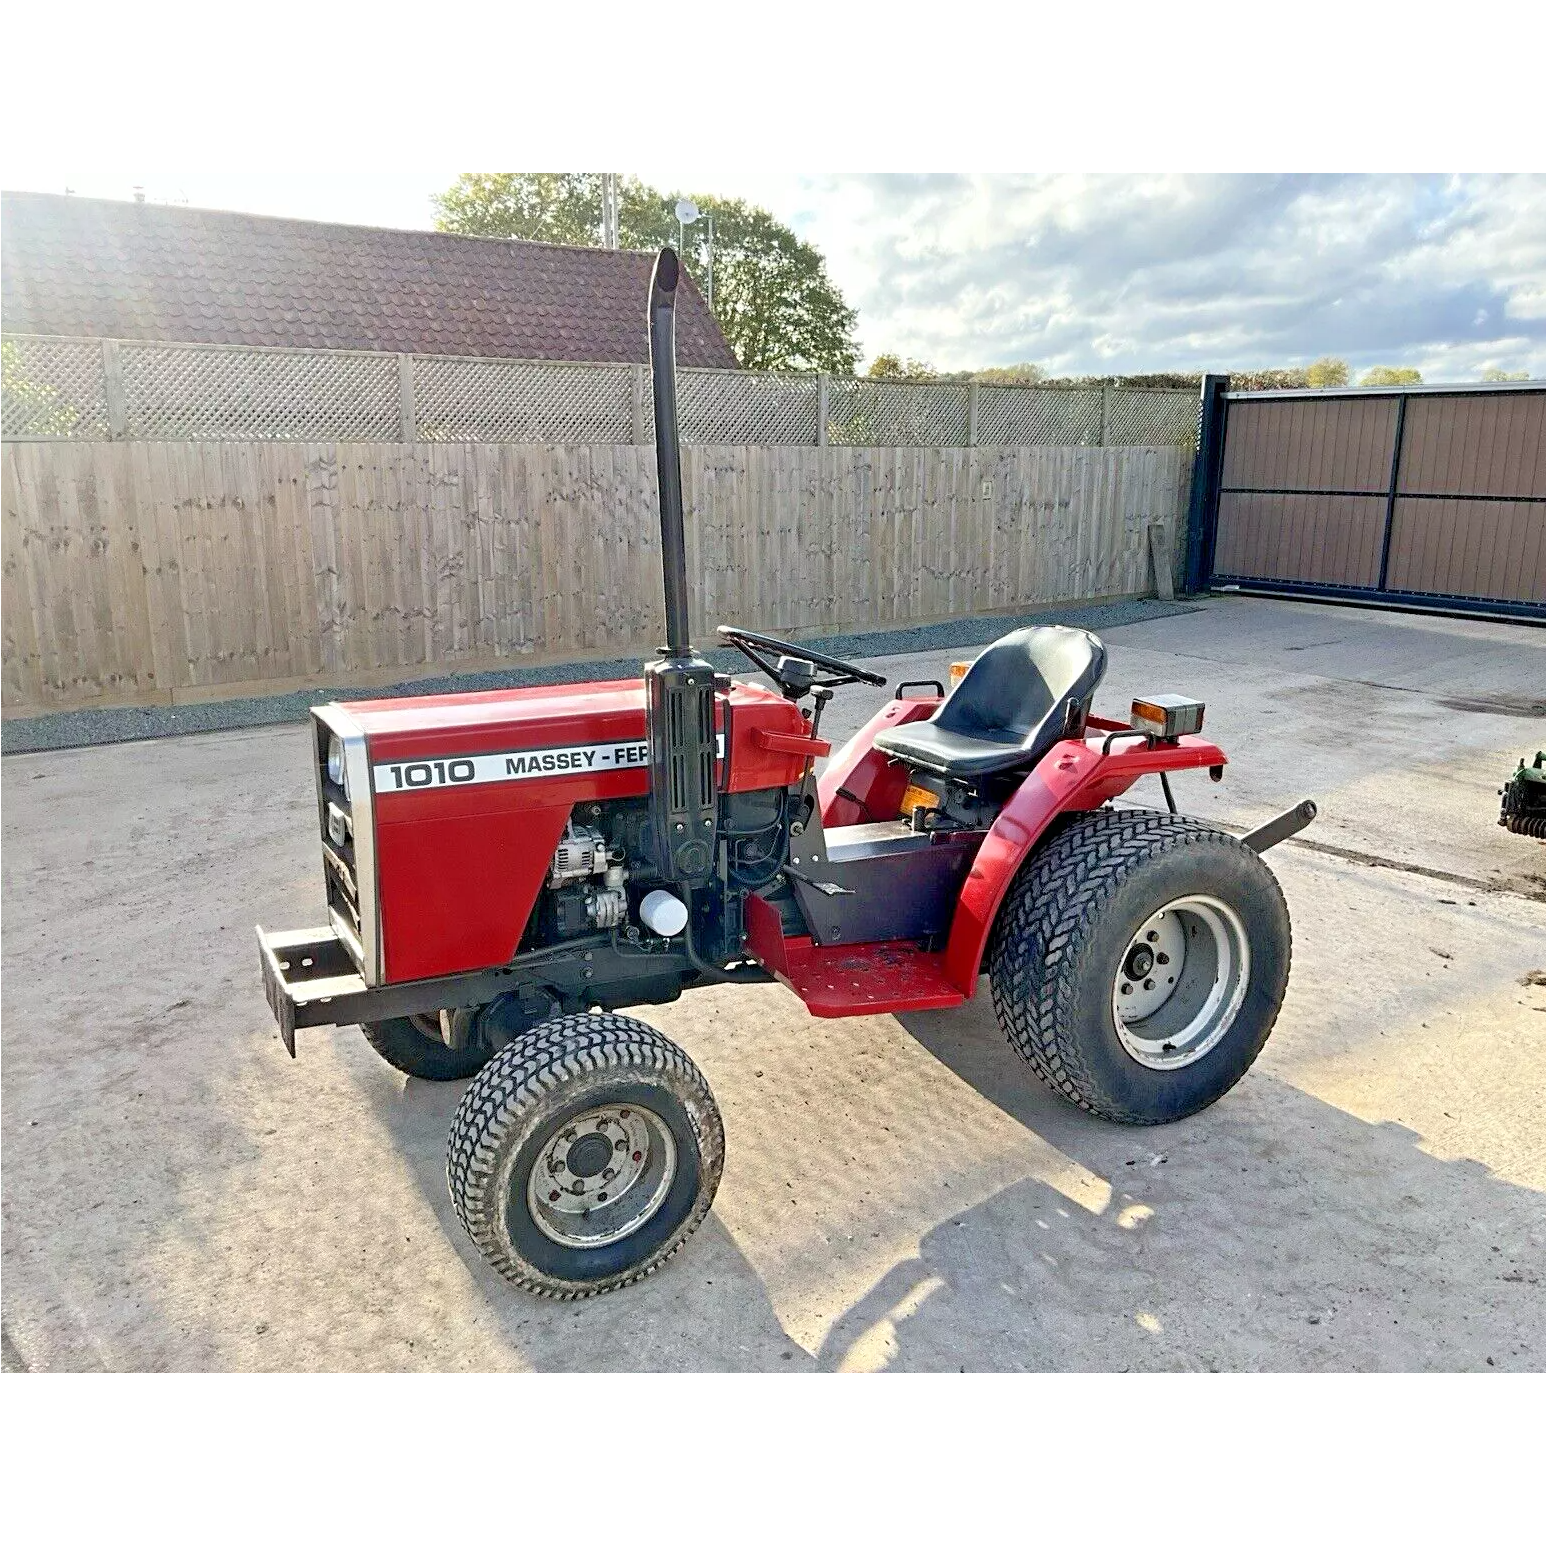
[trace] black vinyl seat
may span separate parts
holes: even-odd
[[[955,779],[970,780],[1032,766],[1062,737],[1082,734],[1092,698],[1107,666],[1103,642],[1087,631],[1061,626],[1025,627],[1003,637],[984,651],[931,718],[880,732],[873,744],[910,765]]]

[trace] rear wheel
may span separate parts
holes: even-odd
[[[1043,1081],[1082,1108],[1116,1122],[1159,1124],[1191,1115],[1216,1100],[1244,1076],[1272,1029],[1286,988],[1292,946],[1287,910],[1275,878],[1259,856],[1232,836],[1193,819],[1159,813],[1103,810],[1078,818],[1052,841],[1018,877],[1001,911],[990,962],[994,1009],[1012,1044]]]
[[[619,1014],[578,1014],[549,1021],[496,1054],[463,1095],[448,1139],[447,1178],[454,1207],[475,1244],[494,1268],[519,1287],[550,1298],[579,1299],[616,1289],[654,1272],[698,1226],[713,1202],[723,1165],[724,1141],[721,1117],[705,1078],[684,1052],[652,1027]]]
[[[409,1076],[434,1081],[453,1081],[471,1078],[491,1058],[492,1048],[475,1041],[462,1048],[449,1047],[443,1039],[439,1014],[422,1014],[363,1024],[361,1028],[366,1040],[385,1061]]]

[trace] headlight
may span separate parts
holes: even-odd
[[[327,771],[330,781],[342,789],[347,797],[348,793],[347,772],[343,744],[338,736],[330,736],[327,753]]]

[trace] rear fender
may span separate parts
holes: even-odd
[[[1046,753],[1002,810],[982,843],[959,898],[947,946],[946,979],[968,998],[974,995],[987,945],[1001,903],[1016,875],[1044,837],[1053,821],[1062,814],[1096,809],[1147,774],[1224,765],[1227,760],[1219,747],[1196,736],[1181,737],[1176,743],[1149,746],[1136,739],[1107,743],[1104,733],[1113,727],[1099,721],[1103,729],[1084,740],[1062,740]]]
[[[829,760],[818,781],[819,802],[824,830],[897,817],[910,774],[907,766],[872,744],[879,731],[930,717],[943,701],[936,697],[892,699]]]

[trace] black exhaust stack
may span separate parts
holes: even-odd
[[[677,254],[667,246],[658,255],[651,281],[648,316],[660,506],[662,557],[667,643],[644,670],[651,779],[651,804],[657,863],[664,877],[690,887],[713,873],[717,819],[717,794],[714,669],[691,647],[674,355],[675,299],[680,272]]]

